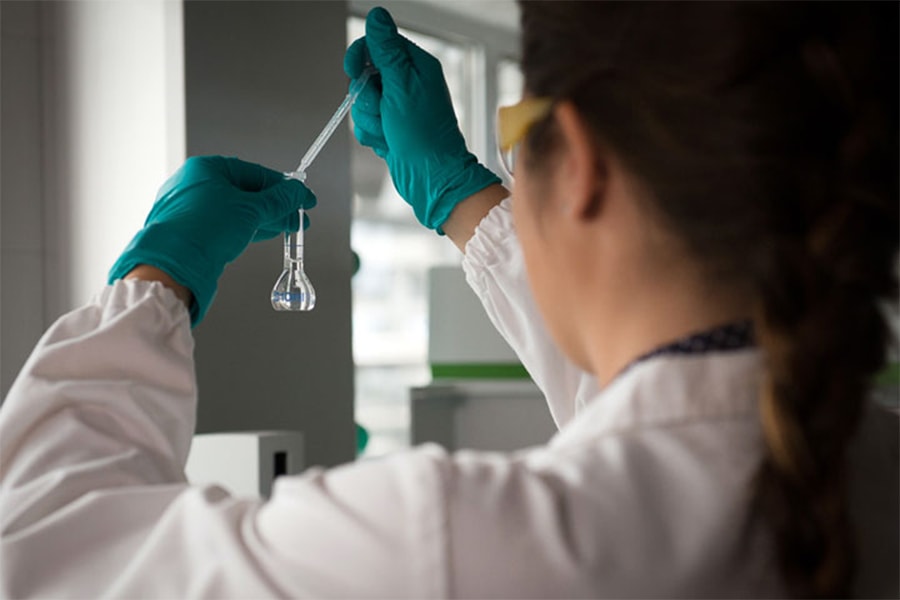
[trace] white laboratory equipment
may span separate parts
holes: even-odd
[[[546,443],[557,431],[543,395],[532,381],[474,380],[445,381],[411,389],[411,441],[413,445],[434,441],[449,450],[472,449],[486,451],[510,452]]]
[[[547,442],[557,431],[543,395],[528,375],[513,351],[490,322],[479,300],[466,282],[464,273],[459,266],[433,267],[429,273],[429,356],[433,379],[432,384],[411,389],[411,441],[414,445],[430,441],[439,443],[450,451],[465,448],[493,451],[510,451]]]
[[[215,484],[224,487],[237,496],[254,496],[266,498],[270,495],[274,480],[281,475],[291,475],[301,473],[305,467],[303,433],[294,431],[250,431],[200,434],[194,435],[185,471],[189,482],[200,485]]]

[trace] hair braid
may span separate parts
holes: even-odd
[[[882,358],[871,351],[877,340],[885,340],[884,326],[875,300],[822,282],[809,287],[793,306],[775,293],[762,296],[757,319],[760,341],[767,357],[767,375],[760,400],[761,416],[768,451],[758,473],[757,492],[762,514],[767,517],[775,535],[779,567],[793,596],[835,597],[849,595],[854,569],[852,539],[846,503],[845,449],[858,423],[870,377],[877,370]],[[840,333],[827,331],[833,324],[852,315],[852,327],[839,327]],[[771,270],[773,281],[790,276],[790,266]],[[817,277],[795,271],[794,277],[816,282]],[[803,268],[801,260],[793,268]]]
[[[834,51],[819,40],[801,49],[811,79],[854,118],[837,147],[838,169],[834,171],[819,206],[823,207],[802,240],[776,238],[764,252],[763,266],[758,275],[760,294],[757,319],[761,342],[767,357],[767,376],[760,402],[763,428],[768,450],[757,477],[758,504],[774,530],[780,568],[794,596],[834,597],[850,595],[854,571],[854,544],[847,503],[846,448],[858,425],[873,377],[883,365],[890,332],[878,301],[898,294],[893,265],[897,247],[898,198],[895,180],[885,158],[896,160],[897,152],[880,128],[882,115],[856,97]]]

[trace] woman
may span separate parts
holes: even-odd
[[[344,65],[353,78],[371,61],[381,75],[354,106],[356,136],[387,161],[395,185],[424,225],[445,233],[465,252],[466,276],[492,318],[545,393],[561,432],[546,446],[511,455],[419,449],[387,459],[280,479],[270,502],[235,499],[216,488],[191,488],[182,476],[196,399],[188,322],[201,319],[214,294],[216,276],[253,239],[300,226],[288,216],[314,201],[302,185],[256,166],[220,158],[193,159],[164,187],[147,223],[112,270],[110,285],[92,305],[63,317],[47,334],[24,369],[0,414],[2,466],[2,590],[8,596],[411,596],[415,597],[782,596],[897,596],[897,421],[866,404],[869,381],[883,364],[888,332],[878,301],[896,298],[897,190],[896,5],[634,4],[523,2],[525,100],[500,114],[500,145],[516,181],[511,197],[464,147],[437,60],[399,36],[390,15],[378,8],[368,15],[366,37],[351,46]]]

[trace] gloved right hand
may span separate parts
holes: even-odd
[[[369,12],[366,21],[366,36],[355,41],[345,54],[344,69],[352,79],[358,78],[369,61],[380,73],[361,92],[352,109],[356,137],[360,143],[371,148],[386,161],[394,184],[398,192],[412,207],[418,220],[427,227],[443,233],[440,228],[458,203],[479,191],[501,181],[469,152],[458,126],[440,63],[437,59],[398,33],[396,25],[387,11],[379,7]]]
[[[191,291],[194,298],[189,310],[194,327],[203,318],[216,292],[217,281],[227,263],[236,259],[251,241],[270,239],[286,231],[297,231],[300,227],[298,210],[312,208],[316,202],[314,194],[299,181],[284,178],[283,174],[249,162],[218,156],[191,157],[162,187],[142,230],[137,233],[110,271],[109,282],[122,278],[139,265],[149,265],[160,269]]]

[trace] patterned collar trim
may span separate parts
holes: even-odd
[[[620,374],[626,372],[636,365],[652,358],[671,355],[698,355],[719,352],[743,350],[757,346],[752,320],[746,320],[727,324],[705,331],[690,335],[655,349],[639,357],[626,366]]]

